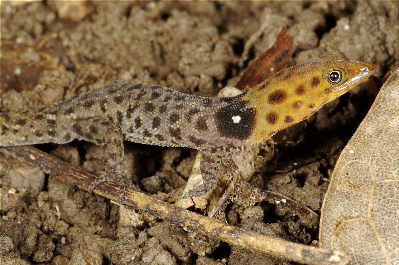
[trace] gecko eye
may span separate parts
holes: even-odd
[[[332,70],[328,72],[327,77],[329,83],[333,85],[336,85],[340,83],[342,79],[342,72],[339,70]]]

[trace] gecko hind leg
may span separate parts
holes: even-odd
[[[190,190],[183,194],[183,198],[202,196],[214,188],[215,188],[218,182],[218,176],[222,163],[222,159],[219,155],[208,152],[204,152],[201,159],[201,164],[200,166],[203,183],[200,185]]]

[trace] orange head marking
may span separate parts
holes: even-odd
[[[270,137],[271,132],[276,132],[293,124],[301,121],[307,118],[317,111],[322,105],[340,96],[365,80],[374,73],[375,68],[372,64],[363,62],[354,62],[346,61],[336,55],[330,55],[310,62],[298,65],[282,70],[272,77],[247,91],[240,99],[245,100],[250,107],[256,109],[255,126],[251,133],[246,140],[249,144],[256,144],[261,142]]]

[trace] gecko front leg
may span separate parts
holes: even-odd
[[[102,158],[105,172],[93,182],[90,185],[88,190],[91,192],[100,184],[104,182],[109,181],[116,183],[120,186],[119,202],[123,203],[124,199],[123,199],[125,192],[126,187],[136,188],[128,179],[123,165],[124,157],[124,137],[117,128],[111,127],[106,130],[102,144],[103,150]]]
[[[124,158],[124,137],[119,128],[114,123],[98,118],[87,118],[85,119],[81,119],[77,122],[75,121],[72,125],[72,130],[77,138],[80,140],[84,140],[89,141],[98,145],[102,145],[103,152],[102,157],[105,172],[93,182],[89,186],[88,191],[91,192],[95,189],[95,187],[104,182],[109,181],[113,182],[119,185],[121,189],[119,196],[119,200],[122,204],[126,186],[134,188],[132,183],[128,181],[123,164]]]

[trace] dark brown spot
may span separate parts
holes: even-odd
[[[90,133],[86,133],[85,136],[86,139],[88,140],[92,140],[93,138],[93,137]]]
[[[142,122],[140,117],[137,117],[135,120],[135,128],[138,129],[142,126]]]
[[[152,88],[153,89],[165,90],[165,87],[164,87],[160,85],[150,85]]]
[[[46,120],[46,123],[50,126],[54,127],[56,125],[56,121],[51,119],[47,119],[49,120]]]
[[[94,101],[92,100],[88,100],[90,101],[86,101],[83,103],[83,107],[89,109],[87,108],[91,108],[94,104]]]
[[[311,82],[311,87],[315,87],[319,85],[320,84],[320,80],[319,77],[312,77]]]
[[[153,128],[157,128],[161,125],[161,121],[160,117],[154,117],[154,118],[152,122],[152,126]]]
[[[290,116],[286,116],[284,121],[286,122],[284,123],[290,123],[294,122],[294,118]]]
[[[201,118],[200,116],[196,122],[195,128],[199,131],[204,131],[208,129],[207,122],[206,124],[206,119],[202,116]]]
[[[43,135],[43,133],[37,130],[37,131],[34,132],[35,136],[40,137],[44,136]]]
[[[44,119],[44,115],[42,114],[38,114],[32,117],[34,118],[32,119],[36,120],[40,120]]]
[[[69,115],[74,113],[75,111],[76,110],[72,107],[67,109],[66,109],[64,113],[65,115]]]
[[[278,118],[278,114],[275,112],[271,112],[267,114],[266,117],[267,122],[271,124],[275,124],[277,122]]]
[[[296,101],[295,103],[294,101],[293,108],[295,109],[299,109],[303,104],[304,103],[300,101]]]
[[[165,105],[163,105],[159,107],[159,112],[161,113],[165,113],[167,110],[167,106]]]
[[[0,113],[0,117],[2,118],[7,122],[9,122],[10,118],[10,116],[6,113]]]
[[[2,124],[1,129],[0,131],[1,135],[5,135],[6,133],[9,129],[9,128],[4,125],[3,126]]]
[[[192,136],[190,136],[189,139],[189,141],[193,143],[196,147],[198,147],[206,143],[205,141]]]
[[[135,128],[131,125],[130,124],[127,130],[129,133],[135,133]]]
[[[302,84],[300,85],[295,89],[295,93],[298,95],[303,95],[305,92],[304,84],[303,86]]]
[[[98,128],[95,126],[94,125],[90,125],[89,129],[92,134],[98,134]]]
[[[182,139],[181,134],[181,129],[179,128],[169,128],[169,132],[172,137],[179,141],[183,140]]]
[[[266,82],[260,85],[258,89],[258,91],[265,90],[263,89],[267,88],[270,82],[271,81],[266,81]]]
[[[228,103],[231,103],[236,100],[237,100],[238,96],[239,96],[243,95],[241,93],[240,95],[232,97],[222,97],[218,99],[222,102]]]
[[[309,104],[309,108],[311,109],[315,107],[315,104]]]
[[[71,139],[71,134],[70,133],[66,133],[64,137],[65,142],[66,141],[70,141]]]
[[[169,121],[173,124],[177,122],[180,118],[179,114],[175,113],[172,113],[169,117]]]
[[[24,119],[17,119],[16,122],[16,124],[21,126],[25,125],[27,121]]]
[[[130,86],[125,90],[130,91],[141,88],[143,84],[142,83],[139,83],[135,84],[131,86]]]
[[[130,104],[127,110],[126,111],[126,118],[128,119],[132,118],[132,115],[137,108],[138,108],[138,104],[134,105]]]
[[[24,110],[20,112],[22,115],[25,115],[29,113],[29,110]]]
[[[153,100],[160,97],[161,95],[161,93],[157,92],[152,92],[151,97],[150,99]]]
[[[287,97],[287,93],[283,90],[276,90],[268,96],[268,103],[271,104],[279,104],[285,101]]]
[[[179,104],[174,107],[176,109],[183,109],[184,108],[184,104]]]
[[[209,107],[212,103],[212,99],[210,98],[202,98],[201,100],[201,104],[206,107]]]
[[[123,116],[122,112],[119,110],[116,112],[117,125],[118,123],[119,125],[122,124]]]
[[[291,78],[292,74],[292,72],[288,72],[283,78],[285,80],[287,80]]]
[[[190,123],[191,123],[191,121],[194,115],[195,115],[201,111],[197,108],[192,108],[194,109],[191,109],[187,112],[185,116],[186,116],[186,120]]]
[[[118,89],[114,87],[109,87],[107,91],[105,91],[109,94],[114,94],[118,92]]]
[[[165,140],[163,136],[159,134],[157,134],[153,136],[158,139],[160,141],[164,141]]]
[[[83,135],[83,133],[81,125],[77,123],[74,123],[72,126],[72,131],[79,135]]]
[[[178,101],[184,100],[187,96],[183,95],[179,95],[175,97],[175,100]]]
[[[122,96],[118,96],[113,99],[115,103],[119,105],[119,104],[123,103],[124,97]]]
[[[107,107],[106,107],[108,103],[107,100],[102,100],[100,103],[100,110],[104,113],[106,113],[107,109]]]
[[[169,102],[171,100],[171,96],[166,96],[163,101],[165,102]]]
[[[145,95],[147,94],[144,92],[139,92],[141,93],[137,94],[136,99],[137,101],[141,100],[141,98]]]
[[[143,134],[144,136],[149,138],[153,136],[152,135],[148,130],[144,130]]]
[[[150,103],[145,103],[144,107],[144,111],[148,112],[152,112],[156,109],[155,108],[154,104]]]

